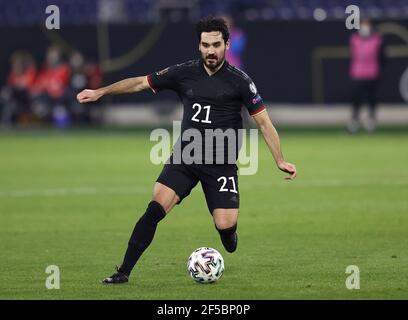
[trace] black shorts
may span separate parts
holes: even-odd
[[[179,196],[180,200],[178,204],[186,197],[190,194],[191,190],[200,182],[204,193],[209,211],[212,215],[214,209],[221,208],[239,208],[238,169],[236,164],[178,164],[166,163],[162,171],[156,181],[172,189]]]

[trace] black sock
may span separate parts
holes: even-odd
[[[119,271],[129,275],[142,254],[152,241],[155,233],[158,222],[164,218],[166,214],[164,209],[159,203],[155,201],[151,201],[149,204],[145,213],[139,220],[136,224],[133,231],[128,243],[128,247],[122,264]]]
[[[237,247],[237,236],[236,234],[237,224],[236,224],[232,226],[232,227],[224,229],[220,229],[216,228],[220,235],[224,248],[230,253],[235,251]]]

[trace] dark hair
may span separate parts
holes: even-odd
[[[226,43],[229,39],[230,34],[228,28],[227,24],[225,20],[221,18],[217,18],[212,16],[208,16],[200,20],[196,25],[196,30],[199,42],[201,41],[201,33],[203,32],[207,32],[218,31],[222,33],[222,36],[225,42]]]

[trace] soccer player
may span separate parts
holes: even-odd
[[[228,130],[235,132],[242,127],[241,108],[243,104],[257,123],[279,169],[289,174],[286,179],[294,179],[297,173],[294,165],[285,161],[281,152],[279,137],[269,117],[260,95],[251,79],[245,73],[229,64],[225,59],[225,52],[230,48],[229,31],[224,19],[208,17],[198,22],[196,29],[198,35],[201,58],[172,66],[160,71],[144,76],[129,78],[96,90],[85,89],[76,96],[80,103],[95,101],[105,95],[114,94],[134,93],[149,89],[156,93],[165,89],[173,90],[178,94],[184,106],[181,137],[187,131],[192,129],[204,134],[205,130],[218,130],[224,132]],[[179,161],[180,152],[173,148],[173,153],[165,165],[154,186],[152,199],[143,215],[136,224],[130,238],[123,262],[113,275],[104,279],[102,283],[113,284],[128,282],[129,276],[136,263],[153,239],[157,225],[173,208],[189,195],[192,189],[200,182],[206,198],[208,208],[226,251],[233,252],[237,249],[237,223],[239,204],[239,196],[236,160],[237,151],[231,163],[230,154],[233,150],[228,146],[207,145],[207,140],[201,145],[205,156],[198,156],[199,161],[192,162],[184,158]],[[227,151],[222,158],[215,155],[218,151]],[[186,147],[185,141],[181,141],[181,150]],[[234,140],[231,145],[237,145]],[[212,162],[217,157],[216,163]]]

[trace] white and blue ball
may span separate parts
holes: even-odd
[[[224,272],[224,260],[222,256],[216,249],[208,247],[200,247],[191,254],[188,259],[187,266],[188,272],[193,280],[199,283],[212,283],[220,279]]]

